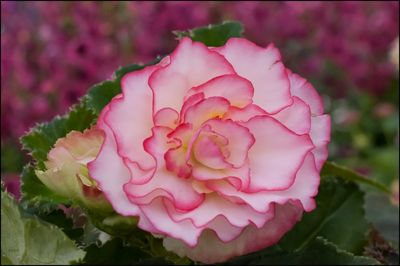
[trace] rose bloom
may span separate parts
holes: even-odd
[[[330,139],[330,117],[323,114],[323,104],[317,92],[306,80],[286,69],[282,62],[280,53],[272,44],[264,49],[242,38],[231,38],[223,47],[213,48],[183,37],[174,52],[157,64],[125,75],[121,81],[122,93],[118,95],[102,110],[96,126],[105,132],[105,140],[96,159],[88,165],[90,176],[96,180],[98,185],[118,213],[125,216],[138,216],[140,228],[164,239],[163,243],[166,249],[200,262],[211,263],[221,262],[233,257],[256,251],[274,244],[301,219],[303,211],[313,211],[320,181],[319,172],[328,155],[327,146]]]

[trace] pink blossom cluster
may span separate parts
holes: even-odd
[[[56,114],[62,114],[93,84],[107,78],[118,66],[138,62],[148,62],[157,55],[169,53],[177,45],[171,32],[228,20],[239,20],[244,24],[247,37],[262,46],[272,42],[283,51],[285,64],[300,74],[329,84],[333,91],[347,91],[355,85],[361,89],[378,93],[387,88],[394,70],[387,58],[389,47],[398,34],[399,2],[256,2],[252,1],[246,2],[129,2],[10,2],[2,1],[1,9],[1,139],[16,139],[37,122],[49,120]],[[335,75],[326,62],[333,64],[344,75]]]

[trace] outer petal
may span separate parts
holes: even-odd
[[[247,254],[272,245],[279,241],[284,234],[291,229],[294,225],[302,217],[302,209],[297,206],[287,204],[283,206],[277,205],[276,208],[275,217],[264,225],[261,229],[258,229],[254,226],[248,226],[239,237],[234,240],[224,244],[212,231],[204,231],[201,236],[197,245],[193,248],[186,245],[181,241],[169,237],[165,238],[163,243],[165,248],[176,253],[181,256],[186,256],[193,260],[208,264],[212,264],[225,261],[233,257]]]
[[[193,88],[189,90],[185,98],[198,93],[203,92],[206,98],[210,97],[215,96],[223,97],[229,101],[231,105],[239,107],[243,107],[251,103],[253,98],[254,90],[251,83],[247,80],[237,75],[224,75],[215,78],[202,85]]]
[[[297,97],[293,97],[293,103],[279,112],[271,116],[280,121],[284,125],[297,134],[304,134],[309,133],[311,125],[311,116],[310,107],[300,99]]]
[[[142,168],[147,169],[154,167],[154,162],[150,155],[143,149],[143,141],[151,135],[151,129],[153,126],[152,110],[151,106],[152,102],[152,93],[148,85],[149,77],[159,66],[150,66],[140,71],[136,71],[125,75],[122,80],[123,97],[115,99],[108,105],[110,110],[105,117],[106,122],[114,133],[117,144],[119,154],[123,157],[129,158],[130,161],[137,162]]]
[[[96,180],[97,184],[113,207],[119,214],[127,216],[132,215],[138,215],[139,211],[138,207],[130,202],[123,190],[123,185],[130,180],[131,176],[121,157],[118,156],[116,142],[113,134],[107,124],[104,123],[104,117],[110,109],[107,105],[101,113],[97,124],[98,128],[104,131],[105,135],[105,139],[101,147],[100,151],[95,160],[88,164],[89,174],[92,178]]]
[[[248,127],[255,138],[255,143],[249,152],[249,157],[251,173],[251,179],[249,188],[249,192],[254,192],[262,190],[281,190],[287,188],[293,183],[296,173],[302,164],[307,153],[314,147],[308,135],[298,135],[288,129],[273,118],[268,116],[258,116],[243,124]]]
[[[302,100],[310,106],[311,112],[314,115],[320,115],[323,113],[324,109],[322,100],[320,96],[313,86],[303,78],[298,75],[293,73],[288,69],[287,70],[288,75],[290,82],[290,91],[292,96],[296,96]]]
[[[330,141],[331,124],[330,115],[319,115],[321,116],[311,117],[311,125],[310,136],[313,142],[316,147],[313,151],[315,158],[316,165],[318,170],[322,170],[321,169],[328,156],[328,145]]]
[[[215,77],[227,74],[233,74],[235,73],[232,67],[224,57],[215,52],[211,51],[203,44],[199,42],[192,42],[190,38],[182,38],[178,46],[170,56],[170,64],[167,66],[157,71],[150,77],[149,84],[153,91],[154,95],[154,113],[163,108],[169,107],[177,111],[181,109],[184,97],[189,89],[202,84]]]
[[[302,205],[304,210],[309,211],[313,210],[315,207],[315,202],[313,198],[317,193],[320,181],[319,170],[315,167],[314,157],[311,152],[309,152],[297,174],[293,185],[284,190],[268,191],[263,191],[255,193],[248,193],[240,191],[228,183],[218,182],[208,182],[206,186],[210,189],[218,192],[225,196],[239,198],[259,212],[264,212],[268,211],[273,203],[284,204],[290,200],[294,201],[299,200]]]
[[[220,215],[224,216],[229,222],[231,224],[237,227],[245,227],[251,222],[259,228],[263,226],[265,222],[273,217],[273,213],[268,214],[256,211],[249,206],[245,204],[238,205],[214,193],[209,193],[206,197],[203,203],[197,208],[188,212],[177,212],[172,204],[166,204],[168,212],[173,220],[177,222],[187,219],[191,219],[196,227],[201,227],[208,224],[210,222],[215,218]]]
[[[254,88],[254,96],[253,101],[269,113],[275,113],[291,103],[291,98],[288,79],[285,68],[281,61],[281,57],[279,52],[272,44],[266,48],[262,48],[245,39],[239,38],[230,38],[226,44],[222,47],[215,48],[213,49],[223,55],[233,66],[237,74],[251,81]]]

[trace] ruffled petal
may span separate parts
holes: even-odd
[[[131,177],[131,175],[117,151],[117,145],[112,132],[106,123],[104,123],[104,117],[110,109],[107,105],[103,110],[99,117],[97,125],[99,129],[103,130],[105,134],[105,138],[99,153],[94,161],[93,161],[88,164],[89,174],[97,182],[98,186],[102,191],[113,207],[114,210],[120,214],[125,216],[134,215],[138,215],[140,211],[136,205],[131,203],[123,190],[123,185],[129,181]]]
[[[186,111],[184,119],[185,123],[189,123],[193,125],[194,129],[198,128],[200,126],[206,121],[215,118],[222,118],[229,108],[230,104],[229,101],[221,97],[211,97],[205,99],[190,107]]]
[[[186,256],[193,260],[208,264],[212,264],[226,261],[232,257],[244,255],[259,250],[277,243],[285,233],[291,229],[300,219],[302,215],[302,209],[295,205],[287,204],[283,206],[277,205],[274,218],[268,222],[260,229],[253,226],[249,226],[243,231],[239,237],[232,241],[225,243],[220,240],[211,230],[205,230],[199,238],[199,243],[194,247],[189,247],[182,241],[168,237],[164,239],[163,245],[166,249],[175,253],[182,257]]]
[[[246,122],[252,118],[259,115],[267,115],[267,112],[260,107],[254,104],[250,104],[243,108],[239,108],[231,106],[228,111],[224,116],[223,119],[230,119],[237,122]]]
[[[330,141],[331,124],[330,115],[321,115],[317,116],[311,118],[311,125],[310,136],[313,142],[316,147],[313,151],[315,158],[316,166],[319,171],[328,157],[328,145]]]
[[[315,207],[315,202],[313,198],[317,193],[320,180],[319,172],[315,165],[313,153],[309,152],[297,174],[294,183],[288,189],[271,191],[263,191],[255,193],[248,193],[238,190],[227,182],[207,182],[206,187],[212,190],[220,193],[225,196],[239,198],[256,210],[260,212],[265,212],[269,210],[273,203],[284,204],[290,200],[295,201],[300,201],[304,210],[309,211],[313,210]]]
[[[170,64],[154,72],[149,79],[149,84],[153,91],[154,97],[154,113],[163,108],[168,107],[178,111],[182,108],[183,99],[189,89],[202,84],[213,78],[226,74],[235,74],[233,68],[225,58],[217,53],[209,50],[205,45],[199,42],[194,42],[189,38],[182,38],[178,46],[170,56]]]
[[[311,125],[311,116],[310,107],[303,101],[297,97],[293,97],[293,103],[279,112],[271,116],[279,121],[288,128],[294,132],[299,135],[309,133]]]
[[[196,192],[191,185],[189,180],[177,177],[175,173],[171,172],[166,169],[165,161],[163,155],[169,147],[167,141],[167,135],[170,131],[168,128],[157,127],[152,129],[154,135],[145,142],[145,147],[148,152],[153,155],[157,163],[157,167],[154,171],[153,175],[144,183],[140,184],[136,184],[131,182],[124,185],[124,191],[135,203],[140,202],[133,199],[138,198],[142,198],[147,197],[151,192],[153,197],[164,196],[162,197],[167,197],[172,200],[177,208],[184,210],[189,210],[198,206],[203,201],[204,196]],[[158,189],[161,193],[152,193]],[[147,202],[152,199],[148,197]]]
[[[225,148],[229,151],[229,156],[226,157],[226,161],[232,164],[235,168],[241,167],[245,163],[247,156],[248,150],[251,148],[255,141],[254,137],[248,129],[230,120],[213,119],[206,122],[207,125],[211,126],[211,129],[221,135],[228,139],[228,143]]]
[[[272,117],[266,116],[258,116],[242,124],[249,128],[255,139],[255,143],[249,151],[249,157],[251,173],[251,177],[249,191],[254,192],[264,190],[281,190],[287,188],[293,183],[296,173],[302,164],[306,155],[314,146],[308,135],[298,135],[288,129]]]
[[[302,100],[310,106],[311,113],[314,115],[320,115],[323,113],[324,109],[322,100],[320,96],[314,87],[306,80],[298,75],[293,73],[288,69],[286,69],[289,78],[290,84],[290,91],[292,96],[296,96]]]
[[[174,110],[170,108],[162,108],[164,109],[160,109],[154,116],[154,125],[157,126],[168,127],[172,129],[175,129],[178,124],[179,120],[179,114]]]
[[[154,162],[150,155],[143,149],[143,141],[151,135],[151,129],[153,126],[152,107],[152,93],[148,85],[148,78],[159,66],[151,66],[139,71],[136,71],[126,74],[121,81],[122,86],[123,96],[113,100],[109,105],[110,110],[105,117],[106,122],[115,135],[115,138],[120,156],[128,158],[133,162],[137,162],[143,169],[150,169],[154,166]]]
[[[185,99],[195,94],[202,92],[206,98],[214,96],[222,97],[228,100],[232,106],[243,107],[251,103],[253,98],[254,90],[251,83],[247,80],[237,75],[222,75],[211,80],[197,87],[195,87],[189,90]]]
[[[290,92],[288,79],[285,68],[281,61],[281,57],[279,51],[271,44],[266,48],[262,48],[247,40],[242,38],[230,38],[225,45],[213,49],[225,57],[233,66],[237,74],[249,80],[252,84],[254,88],[254,93],[253,102],[261,107],[269,113],[274,113],[280,110],[292,102]]]

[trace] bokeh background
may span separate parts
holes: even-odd
[[[123,65],[149,62],[157,56],[171,52],[177,43],[172,32],[229,20],[236,20],[243,23],[246,37],[264,47],[272,41],[281,51],[285,65],[309,80],[323,96],[327,112],[332,115],[332,142],[330,146],[330,158],[355,169],[392,187],[398,203],[399,150],[399,81],[398,66],[399,2],[255,2],[251,1],[241,2],[156,2],[19,2],[1,1],[1,176],[11,190],[18,191],[18,174],[29,158],[21,149],[18,138],[37,123],[49,120],[56,115],[65,113],[71,105],[93,85],[110,77],[114,70]]]

